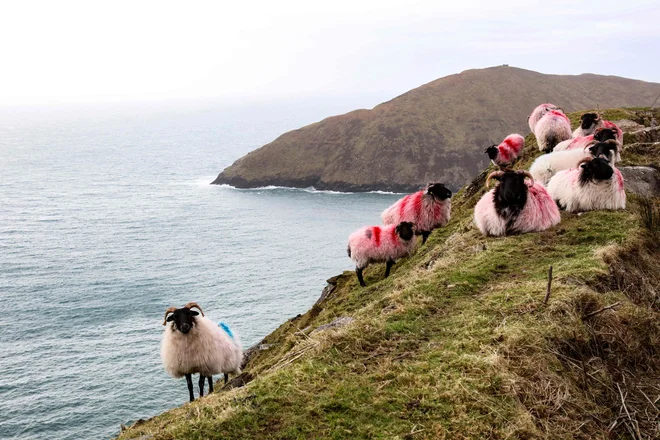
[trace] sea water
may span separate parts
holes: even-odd
[[[398,197],[391,194],[349,194],[278,188],[243,190],[209,184],[220,171],[242,155],[274,139],[277,135],[344,109],[337,106],[283,105],[229,107],[211,104],[89,109],[5,109],[0,115],[0,438],[41,439],[109,438],[118,432],[120,424],[146,418],[187,402],[186,381],[170,379],[162,368],[159,351],[164,310],[196,300],[211,319],[228,323],[247,347],[259,341],[286,319],[306,311],[318,298],[327,278],[352,267],[346,255],[347,236],[358,227],[379,222],[379,213]]]

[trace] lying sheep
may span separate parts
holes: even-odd
[[[602,128],[609,129],[611,129],[615,131],[616,137],[617,142],[621,145],[623,145],[623,133],[621,129],[614,123],[610,121],[606,120],[604,120],[602,126]]]
[[[570,212],[576,212],[596,210],[612,210],[625,209],[626,203],[626,197],[623,177],[620,171],[611,165],[609,161],[602,157],[593,158],[589,157],[583,159],[577,167],[559,172],[551,179],[548,185],[548,192],[560,207]]]
[[[551,152],[557,144],[568,139],[572,138],[572,133],[570,121],[566,115],[561,110],[551,110],[544,115],[536,124],[534,128],[534,132],[540,151]]]
[[[549,153],[538,157],[530,167],[530,172],[534,179],[546,185],[549,181],[557,172],[575,167],[583,159],[589,157],[597,157],[602,156],[613,164],[620,159],[618,145],[616,141],[610,140],[606,142],[591,141],[586,148],[566,150],[557,152]]]
[[[602,128],[602,127],[595,130],[594,134],[582,137],[579,137],[560,142],[553,150],[553,152],[575,149],[583,149],[595,140],[602,142],[609,140],[617,140],[617,131],[613,128]]]
[[[164,333],[161,346],[161,356],[164,367],[167,373],[174,378],[186,377],[189,393],[190,401],[194,400],[192,374],[199,374],[199,397],[203,396],[205,379],[208,378],[209,392],[213,392],[213,383],[212,376],[223,372],[226,384],[228,380],[228,373],[241,374],[242,348],[237,336],[230,331],[221,329],[218,325],[206,318],[200,306],[192,301],[182,308],[171,307],[166,310],[163,325],[167,326]],[[201,318],[197,312],[190,309],[197,308],[201,313]]]
[[[560,222],[560,216],[557,206],[544,187],[534,181],[529,172],[506,170],[491,173],[486,182],[487,188],[492,178],[500,181],[498,185],[492,190],[483,195],[475,207],[474,216],[474,222],[482,234],[489,236],[502,236],[515,233],[525,233],[546,230]],[[525,181],[528,177],[531,180],[529,186]]]
[[[602,121],[600,115],[596,113],[584,113],[580,119],[580,125],[573,133],[573,138],[588,136],[594,133],[594,131],[602,126]]]
[[[518,134],[509,134],[500,145],[493,145],[485,150],[493,164],[501,168],[504,168],[512,165],[521,154],[524,147],[524,137]]]
[[[414,224],[410,222],[402,222],[397,225],[377,226],[370,226],[359,229],[350,235],[347,251],[348,255],[356,264],[356,274],[361,286],[366,287],[363,277],[363,270],[372,263],[386,263],[385,277],[389,276],[391,268],[397,260],[411,254],[416,244],[416,237],[414,231]]]
[[[531,132],[533,133],[536,125],[541,118],[547,113],[552,110],[562,110],[553,104],[545,103],[546,104],[541,104],[535,108],[531,114],[528,118],[528,124]]]
[[[452,192],[440,183],[431,183],[425,189],[401,198],[388,208],[383,211],[381,217],[384,225],[395,225],[405,221],[414,223],[416,235],[422,235],[424,244],[432,231],[436,228],[446,226],[450,219],[451,211],[451,200]]]

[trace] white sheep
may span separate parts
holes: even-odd
[[[570,212],[576,212],[596,210],[612,210],[625,209],[626,203],[626,197],[623,177],[620,171],[614,167],[609,161],[602,157],[592,158],[588,157],[582,160],[577,167],[558,172],[550,181],[548,185],[548,192],[560,207]]]
[[[541,104],[536,107],[528,118],[528,124],[531,132],[533,133],[537,122],[547,113],[552,110],[562,110],[553,104],[549,103],[544,103],[546,104]]]
[[[545,114],[536,124],[534,128],[534,132],[540,151],[551,152],[557,144],[572,137],[572,133],[570,121],[566,115],[561,110],[551,110]]]
[[[223,372],[226,384],[229,373],[241,374],[242,348],[237,335],[232,333],[227,327],[220,328],[217,324],[206,318],[200,306],[192,302],[181,308],[170,307],[165,313],[165,319],[163,323],[166,328],[163,335],[161,346],[161,356],[164,367],[167,373],[174,378],[186,377],[191,402],[194,400],[192,374],[199,374],[199,396],[203,397],[204,381],[208,378],[209,392],[213,392],[213,385],[212,376]],[[198,308],[202,315],[195,311],[191,308]]]

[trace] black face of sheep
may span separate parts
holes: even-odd
[[[606,159],[600,158],[590,159],[588,158],[582,161],[580,165],[581,171],[579,180],[581,185],[583,185],[589,182],[607,180],[611,178],[614,172],[609,162]]]
[[[495,190],[494,197],[494,203],[496,211],[501,217],[508,217],[514,215],[522,210],[527,202],[528,192],[528,187],[524,180],[530,176],[529,173],[522,171],[514,171],[509,170],[492,173],[490,177],[500,181]]]
[[[594,140],[596,140],[600,142],[605,142],[608,140],[616,140],[616,134],[615,130],[608,128],[601,128],[594,133]]]
[[[441,183],[433,183],[428,185],[427,189],[427,193],[441,200],[445,200],[452,197],[452,192]]]
[[[496,156],[497,158],[498,150],[497,145],[493,145],[485,149],[485,153],[488,155],[490,160],[495,160]]]
[[[615,140],[611,140],[609,141],[596,143],[588,148],[592,156],[596,158],[600,157],[604,158],[609,161],[617,154],[618,146]]]
[[[200,314],[196,311],[192,310],[188,308],[181,308],[174,311],[166,318],[166,322],[174,322],[174,328],[180,331],[181,333],[186,334],[193,328],[194,324],[194,317]]]
[[[581,128],[584,130],[589,129],[593,124],[599,120],[599,118],[598,114],[594,113],[586,113],[581,116]]]
[[[401,222],[395,229],[396,232],[401,239],[405,241],[408,241],[412,239],[414,235],[414,224],[411,222]]]

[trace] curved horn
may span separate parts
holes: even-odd
[[[189,309],[193,308],[197,308],[201,312],[202,316],[205,316],[203,311],[201,307],[195,302],[188,302],[184,307]]]
[[[529,171],[525,170],[520,170],[516,173],[523,175],[531,180],[531,185],[533,186],[535,183],[534,177],[533,176]]]
[[[493,171],[487,178],[486,183],[486,187],[488,188],[490,184],[490,180],[493,178],[500,177],[504,174],[504,171]]]
[[[583,163],[587,163],[591,161],[594,158],[590,157],[586,157],[582,159],[577,163],[576,168],[579,168]]]
[[[163,323],[164,327],[167,323],[167,318],[168,314],[169,314],[177,310],[177,308],[175,307],[170,307],[166,310]]]

